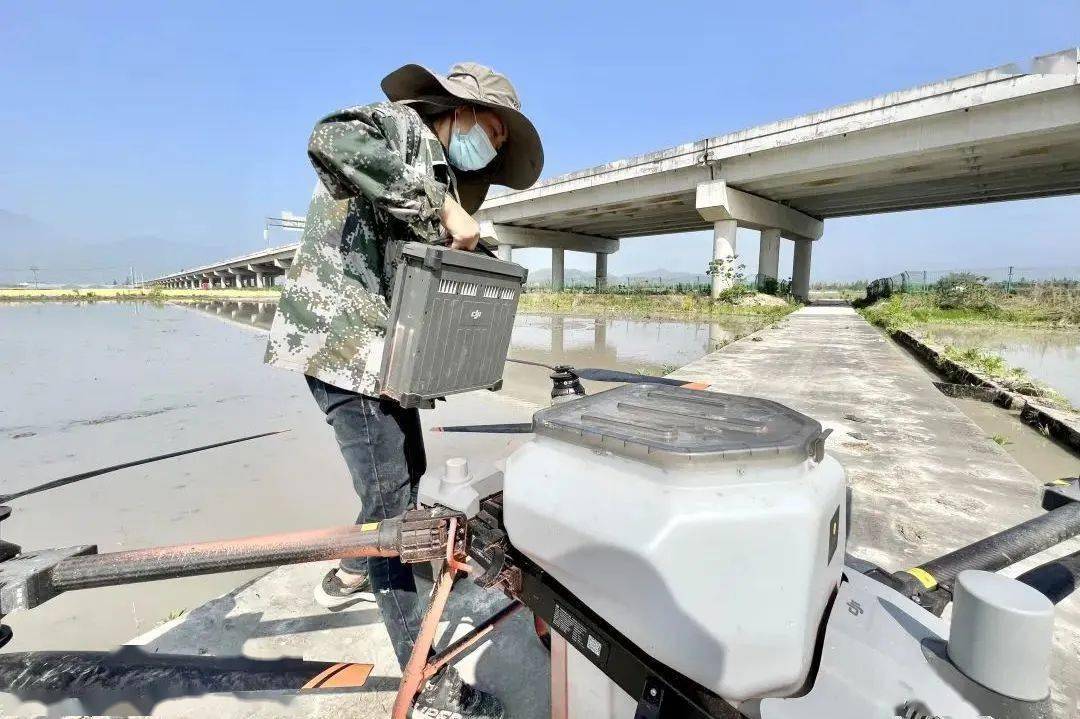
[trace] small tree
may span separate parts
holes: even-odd
[[[737,263],[738,255],[732,255],[730,256],[711,260],[707,267],[706,274],[711,277],[718,277],[728,285],[732,286],[744,283],[744,279],[743,270],[745,270],[745,264]]]
[[[717,299],[725,301],[733,301],[743,296],[755,293],[752,289],[746,285],[744,275],[745,265],[738,262],[738,255],[710,260],[705,274],[711,277],[719,277],[727,287],[721,292]]]
[[[983,310],[993,307],[991,291],[987,284],[988,278],[971,273],[950,273],[937,281],[933,286],[934,298],[937,305],[943,309],[960,309]]]

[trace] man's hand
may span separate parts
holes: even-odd
[[[440,214],[441,222],[452,241],[451,248],[470,251],[474,249],[479,241],[479,224],[447,193]]]

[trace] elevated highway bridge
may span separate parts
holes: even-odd
[[[565,251],[594,252],[598,287],[606,284],[608,255],[619,249],[619,239],[713,229],[713,259],[722,264],[736,253],[736,228],[760,230],[759,279],[779,277],[780,240],[794,241],[792,288],[797,297],[808,296],[813,243],[821,239],[828,218],[1058,195],[1080,192],[1080,47],[1032,59],[1028,67],[999,67],[617,161],[543,180],[529,189],[490,196],[479,211],[483,240],[509,259],[515,247],[551,247],[553,285],[558,290],[563,284]],[[242,283],[266,282],[285,270],[291,245],[157,278],[152,283],[188,287],[197,278]],[[719,275],[713,278],[714,295],[730,281]]]

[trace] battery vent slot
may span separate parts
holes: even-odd
[[[456,294],[460,284],[458,281],[446,279],[442,279],[439,285],[438,292],[446,294]]]
[[[507,300],[514,300],[516,297],[516,291],[511,288],[503,288],[499,295],[500,299]]]
[[[483,297],[487,299],[494,299],[498,297],[499,293],[499,288],[494,286],[485,286],[484,288]]]
[[[480,285],[478,283],[466,282],[461,284],[457,294],[469,296],[476,296],[478,293]]]

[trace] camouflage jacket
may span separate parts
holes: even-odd
[[[314,128],[307,151],[320,179],[307,212],[306,228],[285,283],[270,334],[265,359],[271,365],[299,371],[338,387],[374,396],[381,363],[396,250],[406,241],[440,242],[439,212],[448,191],[456,195],[453,176],[439,140],[411,106],[385,102],[342,110],[325,118]]]

